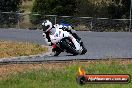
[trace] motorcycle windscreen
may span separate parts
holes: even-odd
[[[59,30],[56,30],[55,33],[54,32],[51,36],[50,34],[51,41],[52,43],[56,43],[60,41],[63,37],[63,31]]]

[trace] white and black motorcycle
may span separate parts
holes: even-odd
[[[75,55],[81,55],[86,53],[87,51],[87,50],[84,45],[82,41],[80,43],[80,40],[75,39],[74,35],[72,35],[68,32],[63,30],[56,26],[57,27],[53,28],[49,36],[50,36],[51,42],[56,45],[56,48],[52,51],[57,53],[53,56],[58,56],[61,52],[65,52]],[[76,50],[76,46],[79,46],[79,50]],[[75,41],[73,44],[73,39]]]

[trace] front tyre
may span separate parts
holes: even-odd
[[[53,56],[57,56],[62,52],[59,48],[56,48],[52,49],[53,54],[54,52]]]
[[[87,50],[84,45],[82,41],[80,44],[82,46],[82,50],[81,55],[85,54],[87,51]]]

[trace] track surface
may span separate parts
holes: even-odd
[[[52,60],[63,60],[80,59],[97,59],[114,58],[132,58],[132,33],[124,32],[92,32],[82,31],[78,31],[77,33],[82,39],[82,40],[86,46],[86,47],[88,51],[85,55],[72,56],[69,54],[65,53],[61,53],[58,57],[48,56],[37,57],[28,59],[14,59],[9,61],[35,61]],[[5,29],[0,29],[0,40],[10,40],[21,41],[32,42],[40,44],[45,44],[43,39],[42,36],[42,31],[40,30],[23,30],[9,29],[11,30]]]

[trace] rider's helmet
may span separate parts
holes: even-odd
[[[42,23],[43,31],[46,32],[52,29],[52,23],[48,20],[46,20]]]

